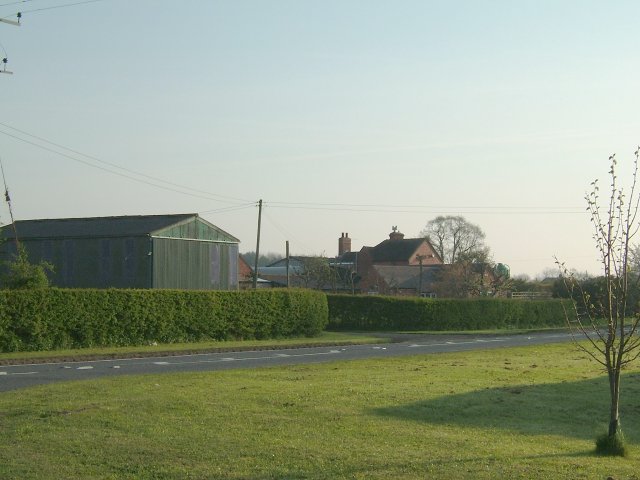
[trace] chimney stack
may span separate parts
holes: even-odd
[[[348,235],[348,233],[342,233],[342,235],[339,239],[338,252],[338,256],[341,256],[346,253],[351,251],[351,240]]]
[[[404,239],[404,234],[398,231],[398,227],[397,226],[393,226],[392,229],[392,231],[389,235],[390,240],[400,240]]]

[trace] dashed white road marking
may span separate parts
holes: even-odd
[[[7,375],[7,372],[3,371],[0,371],[0,375]]]
[[[422,347],[450,346],[453,345],[464,345],[482,343],[499,342],[503,342],[508,339],[476,339],[472,341],[468,341],[458,342],[448,341],[444,343],[422,344],[411,344],[407,346],[411,348]]]
[[[81,366],[76,368],[78,370],[90,370],[94,368],[93,366]]]
[[[230,362],[238,362],[256,360],[266,360],[280,358],[288,358],[301,357],[318,356],[338,354],[341,353],[340,350],[331,350],[326,352],[307,353],[299,354],[276,354],[267,356],[245,357],[238,358],[228,357],[218,359],[172,362],[153,362],[154,364],[161,365],[176,365],[199,364],[209,363]]]

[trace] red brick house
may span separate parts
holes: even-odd
[[[238,284],[240,289],[247,289],[252,288],[253,284],[253,270],[240,254],[238,257]]]
[[[339,256],[334,264],[337,268],[349,269],[355,273],[354,289],[360,293],[412,295],[417,295],[421,287],[423,296],[430,294],[429,287],[435,280],[443,265],[443,261],[429,241],[424,238],[417,238],[405,239],[395,226],[387,239],[373,247],[364,247],[358,252],[350,252],[351,240],[344,232],[339,240]]]

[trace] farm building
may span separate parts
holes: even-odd
[[[208,289],[230,290],[238,288],[238,239],[195,214],[176,214],[172,215],[155,215],[29,220],[18,221],[0,228],[0,234],[3,241],[0,251],[0,260],[10,260],[16,253],[15,231],[17,233],[19,244],[25,248],[31,262],[47,261],[53,265],[54,271],[49,276],[53,286],[72,288],[111,288]]]

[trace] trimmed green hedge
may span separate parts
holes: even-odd
[[[432,299],[397,297],[371,296],[328,295],[329,313],[329,324],[327,328],[333,330],[358,330],[365,331],[388,330],[414,331],[431,330],[436,331],[552,327],[561,327],[567,325],[561,300],[522,300],[483,298],[475,299]]]
[[[153,342],[164,343],[233,339],[272,338],[318,335],[327,324],[328,316],[327,300],[323,293],[309,290],[209,291],[56,289],[34,290],[0,290],[0,352],[25,351],[107,346],[141,345]]]

